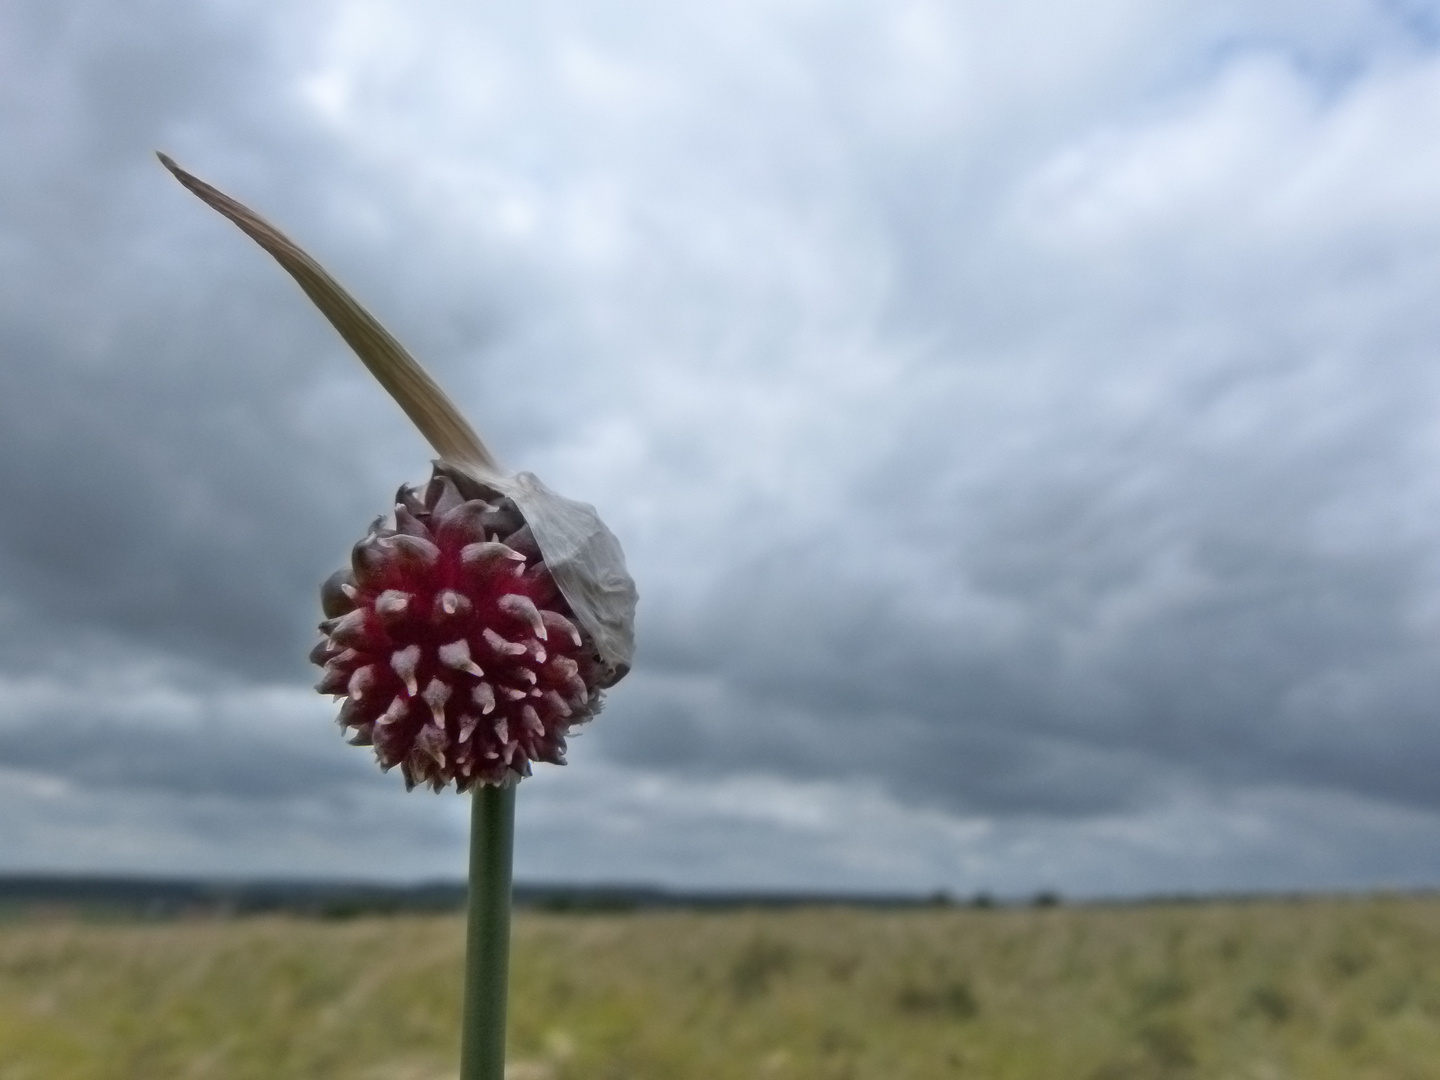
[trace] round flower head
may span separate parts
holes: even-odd
[[[408,788],[425,783],[439,791],[453,782],[460,791],[529,775],[533,760],[563,764],[567,733],[599,711],[602,691],[623,677],[631,667],[636,592],[618,543],[590,506],[557,496],[532,474],[504,472],[464,418],[413,358],[303,250],[247,208],[160,157],[185,186],[248,233],[291,274],[440,454],[430,482],[400,489],[392,517],[377,520],[353,550],[351,569],[338,572],[322,586],[323,638],[310,657],[325,669],[317,690],[345,698],[337,720],[356,745],[371,745],[382,768],[400,767]]]
[[[501,783],[511,773],[528,775],[531,760],[563,764],[566,733],[598,712],[604,667],[592,640],[576,624],[514,502],[491,489],[467,500],[449,477],[439,473],[423,487],[400,489],[392,521],[377,521],[354,549],[351,570],[337,572],[322,589],[324,639],[311,656],[325,670],[317,690],[346,697],[338,719],[342,728],[355,729],[354,744],[373,745],[382,768],[400,766],[408,787],[429,782],[437,791],[453,781],[462,792],[475,783]]]

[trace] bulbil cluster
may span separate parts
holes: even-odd
[[[342,729],[354,730],[352,745],[371,745],[382,768],[400,767],[408,788],[427,783],[437,791],[454,782],[460,791],[529,774],[532,760],[563,764],[567,733],[599,711],[602,670],[592,641],[576,622],[554,581],[530,530],[512,500],[490,490],[467,499],[448,476],[438,474],[426,484],[399,490],[393,525],[379,518],[353,550],[351,570],[335,573],[322,587],[323,639],[310,658],[325,669],[317,690],[345,698],[337,719]]]

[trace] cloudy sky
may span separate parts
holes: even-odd
[[[570,757],[522,786],[517,873],[528,880],[637,881],[677,886],[1137,894],[1161,891],[1440,885],[1440,10],[1435,0],[969,0],[741,0],[723,5],[552,0],[509,8],[446,1],[15,0],[0,18],[0,869],[413,879],[462,873],[467,809],[454,795],[409,794],[339,738],[307,665],[321,581],[401,483],[427,474],[428,449],[279,268],[160,169],[155,148],[250,204],[307,246],[431,367],[506,463],[597,506],[623,542],[641,591],[638,664]]]

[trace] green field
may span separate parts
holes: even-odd
[[[1440,1077],[1440,899],[1394,898],[999,910],[811,910],[522,915],[516,920],[511,1035],[512,1080],[785,1080],[912,1080],[958,1077],[1041,1080],[1145,1080],[1170,1077],[1248,1080],[1419,1080]],[[394,916],[335,921],[267,918],[146,923],[24,918],[0,922],[0,1080],[440,1080],[454,1076],[462,926],[456,917]]]

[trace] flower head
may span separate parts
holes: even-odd
[[[589,505],[562,498],[529,473],[506,473],[457,409],[404,348],[304,251],[252,211],[160,156],[163,163],[186,187],[245,231],[291,274],[439,453],[430,482],[400,489],[392,517],[377,520],[353,550],[351,568],[334,574],[322,588],[322,638],[310,658],[325,669],[317,689],[344,699],[337,721],[357,745],[371,745],[382,768],[400,767],[408,787],[498,784],[529,774],[531,761],[564,762],[567,733],[599,711],[602,690],[625,676],[631,664],[636,593],[618,542]]]
[[[399,491],[393,521],[377,521],[354,549],[351,569],[334,574],[322,589],[324,638],[311,657],[325,668],[317,690],[346,697],[338,719],[342,728],[354,730],[353,744],[372,745],[382,767],[400,766],[408,786],[427,782],[438,790],[453,781],[463,792],[475,783],[502,783],[510,773],[528,775],[532,760],[563,764],[567,731],[591,718],[599,708],[603,666],[588,635],[575,623],[515,502],[490,489],[462,493],[451,478],[439,472],[428,484]]]

